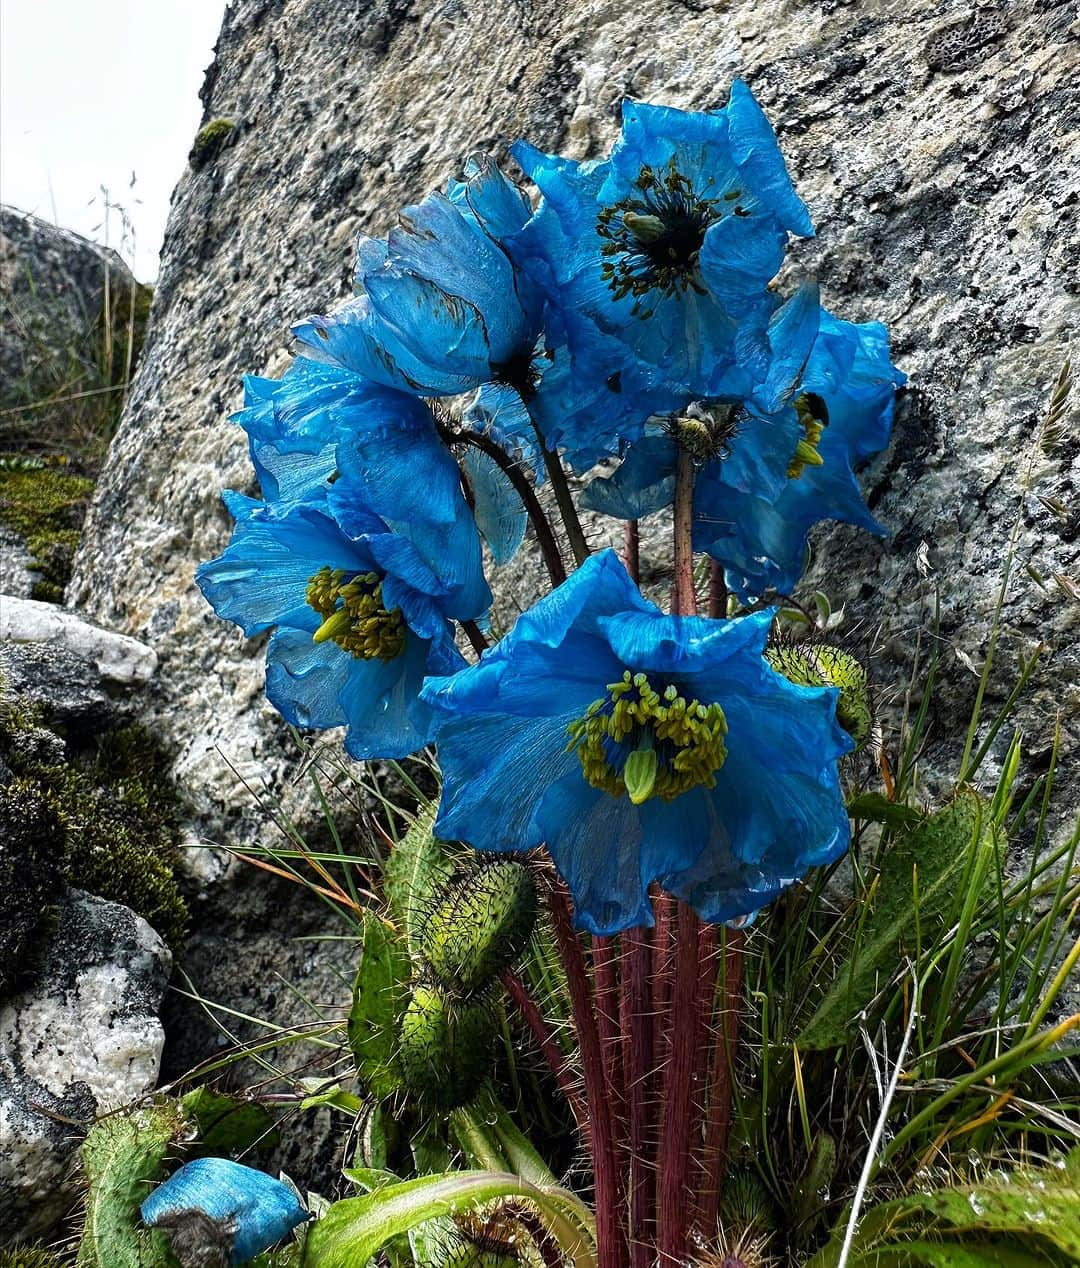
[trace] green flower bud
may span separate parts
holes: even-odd
[[[494,862],[452,884],[421,929],[418,948],[437,978],[448,989],[465,997],[481,990],[518,958],[527,943],[536,919],[537,901],[535,886],[527,867],[515,861]]]
[[[497,1018],[491,999],[485,996],[472,1000],[454,1000],[436,984],[417,983],[400,1023],[398,1062],[406,1090],[421,1103],[444,1112],[465,1104],[475,1096],[489,1073],[497,1030]]]
[[[830,644],[803,643],[796,645],[781,645],[768,648],[765,655],[772,668],[796,684],[810,686],[832,686],[841,690],[837,708],[837,721],[854,739],[857,749],[861,748],[869,736],[872,728],[872,714],[868,677],[865,669],[851,653]]]

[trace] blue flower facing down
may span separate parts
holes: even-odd
[[[807,287],[777,314],[769,330],[771,357],[768,373],[747,402],[705,404],[666,426],[654,426],[642,440],[631,446],[613,475],[596,479],[582,493],[582,506],[624,519],[642,518],[672,503],[678,443],[701,447],[694,499],[694,546],[722,562],[729,588],[745,601],[771,588],[789,594],[801,575],[808,532],[814,523],[826,519],[845,521],[879,534],[883,531],[865,507],[852,468],[888,444],[896,389],[906,378],[890,362],[887,332],[879,323],[857,325],[839,320],[815,303],[811,323],[804,302],[815,293]]]
[[[480,618],[490,604],[476,527],[462,493],[458,468],[439,441],[428,409],[413,398],[391,394],[351,437],[336,444],[335,478],[301,501],[263,502],[226,492],[225,501],[237,524],[226,552],[199,568],[197,583],[219,615],[240,625],[248,637],[273,628],[267,654],[267,697],[291,724],[307,727],[347,726],[346,749],[354,758],[399,757],[417,750],[430,740],[431,710],[418,699],[424,675],[453,673],[464,663],[454,645],[454,621]]]
[[[746,436],[738,437],[732,446],[753,444],[779,420],[795,427],[797,446],[790,459],[785,482],[778,495],[767,499],[752,485],[737,485],[721,462],[708,465],[700,473],[695,493],[694,547],[707,552],[723,565],[729,587],[744,600],[770,589],[790,594],[802,574],[808,533],[821,519],[845,522],[882,536],[886,531],[867,509],[853,468],[887,446],[891,432],[896,389],[907,379],[890,361],[888,333],[880,323],[849,324],[822,309],[819,334],[801,380],[799,397],[778,415],[746,418]]]
[[[219,1262],[208,1255],[225,1253],[232,1265],[243,1264],[269,1248],[310,1217],[290,1186],[258,1170],[222,1158],[204,1157],[189,1162],[151,1192],[139,1208],[144,1224],[168,1230],[176,1248],[184,1247],[193,1262]],[[205,1258],[193,1259],[200,1251]]]
[[[782,264],[788,231],[808,236],[813,230],[808,213],[792,187],[772,129],[744,82],[735,81],[724,109],[700,114],[630,100],[624,103],[622,132],[607,161],[582,163],[544,154],[524,142],[513,147],[514,156],[543,193],[543,203],[523,231],[511,240],[509,249],[570,323],[571,351],[577,353],[585,336],[571,314],[586,315],[598,330],[619,336],[639,361],[653,368],[653,379],[690,396],[747,395],[768,357],[764,330],[778,302],[765,287]]]
[[[852,742],[835,720],[836,691],[796,686],[774,672],[761,656],[773,615],[767,611],[735,621],[669,617],[643,598],[611,550],[593,556],[559,588],[518,619],[513,631],[465,671],[426,683],[421,697],[432,707],[444,786],[437,832],[485,851],[523,851],[544,842],[571,892],[579,925],[599,935],[653,922],[647,888],[654,881],[694,906],[706,921],[725,921],[751,915],[812,866],[835,859],[847,845],[848,823],[835,764]]]

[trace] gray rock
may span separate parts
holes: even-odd
[[[12,596],[29,599],[35,581],[39,580],[39,574],[31,568],[31,557],[20,535],[0,524],[0,596]]]
[[[156,1085],[164,1035],[157,1014],[171,969],[171,954],[148,924],[125,907],[73,890],[66,896],[57,919],[55,935],[33,985],[0,1008],[0,1244],[49,1234],[76,1196],[71,1174],[73,1156],[93,1116],[129,1103]]]
[[[940,586],[947,666],[934,721],[935,755],[947,769],[977,684],[962,662],[983,656],[1011,525],[1020,513],[1019,568],[1003,614],[1010,629],[998,700],[1017,650],[1043,638],[1055,651],[1020,717],[1037,745],[1059,705],[1070,745],[1080,736],[1076,600],[1051,579],[1041,589],[1023,569],[1080,580],[1075,507],[1063,522],[1033,497],[1021,509],[1016,481],[1080,312],[1077,158],[1080,151],[1080,43],[1073,5],[1035,0],[979,8],[934,0],[811,6],[780,0],[619,5],[597,0],[456,6],[248,0],[230,7],[203,91],[206,120],[224,114],[236,123],[229,148],[179,182],[167,232],[150,342],[87,524],[71,593],[93,616],[149,639],[162,659],[157,716],[179,745],[178,769],[210,833],[255,831],[257,816],[237,824],[235,806],[249,803],[237,774],[283,790],[288,812],[310,818],[315,806],[305,787],[288,782],[297,755],[262,696],[262,645],[214,618],[191,582],[197,563],[222,549],[229,527],[216,492],[253,484],[243,436],[225,420],[240,401],[239,375],[283,370],[288,322],[345,294],[354,231],[384,232],[400,207],[443,182],[474,147],[501,148],[517,134],[577,157],[603,153],[613,137],[623,93],[698,108],[722,104],[733,75],[745,75],[776,126],[793,175],[817,222],[817,239],[793,245],[789,274],[817,273],[826,302],[848,318],[886,321],[911,384],[900,400],[894,444],[863,477],[871,507],[893,533],[884,543],[846,529],[819,531],[807,587],[820,586],[864,628],[882,627],[876,674],[898,690],[909,671],[916,630],[928,622],[932,584]],[[1068,441],[1039,489],[1068,503],[1076,492],[1080,455]],[[514,570],[501,586],[509,614],[537,593],[536,570]],[[644,569],[663,583],[668,547],[659,531],[646,533]],[[921,579],[915,553],[927,541],[934,579]]]
[[[88,372],[93,372],[92,331],[101,316],[107,284],[114,296],[136,284],[125,262],[113,251],[12,207],[0,206],[0,396],[6,401],[28,391],[34,397],[50,386],[55,390],[55,366],[69,355],[85,362]],[[65,363],[65,373],[73,368]]]
[[[103,681],[117,686],[132,687],[147,683],[153,675],[157,664],[157,656],[152,648],[134,638],[105,629],[73,612],[63,610],[51,603],[3,595],[0,604],[0,644],[31,645],[73,655],[88,663]]]

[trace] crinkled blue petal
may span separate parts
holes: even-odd
[[[196,574],[197,584],[218,615],[239,625],[248,638],[274,625],[307,625],[311,611],[304,599],[308,580],[324,566],[364,572],[372,568],[372,555],[361,542],[352,542],[342,534],[327,513],[303,504],[275,506],[228,491],[223,498],[236,523],[230,544],[219,557],[201,565]]]
[[[230,1262],[234,1265],[245,1263],[272,1246],[310,1217],[291,1187],[267,1174],[224,1158],[204,1157],[187,1163],[150,1193],[139,1208],[143,1223],[152,1227],[166,1221],[171,1225],[183,1220],[184,1212],[199,1212],[219,1227],[227,1239],[231,1230]]]
[[[477,527],[492,554],[495,566],[503,566],[514,558],[524,539],[528,518],[524,505],[509,476],[489,454],[475,448],[468,448],[460,463],[472,495],[472,506]]]
[[[611,476],[595,478],[583,491],[579,500],[583,508],[625,520],[640,519],[673,503],[678,446],[668,433],[658,433],[643,438],[630,446],[625,457]]]

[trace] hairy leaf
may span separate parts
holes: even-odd
[[[434,837],[433,828],[438,808],[435,802],[421,808],[414,823],[389,856],[384,871],[384,888],[393,914],[404,934],[410,954],[417,955],[420,930],[434,903],[436,891],[450,880],[453,869],[440,842]]]
[[[401,1086],[396,1058],[397,1028],[410,971],[410,962],[404,946],[394,933],[375,913],[367,912],[365,916],[361,959],[354,985],[353,1000],[348,1023],[348,1036],[360,1079],[372,1096],[382,1099],[391,1095]]]

